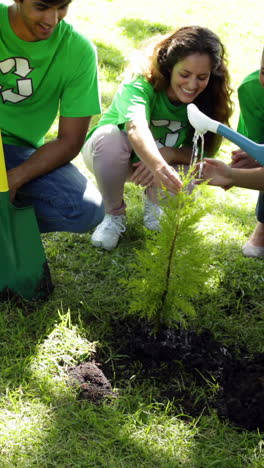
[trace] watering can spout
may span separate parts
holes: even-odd
[[[218,125],[219,127],[219,122],[216,121],[210,118],[200,111],[196,105],[194,104],[190,104],[187,106],[187,110],[188,118],[191,124],[200,135],[204,135],[207,131],[211,131],[213,133],[217,133]]]
[[[187,107],[188,118],[191,124],[194,128],[199,134],[204,135],[207,131],[211,131],[212,133],[216,133],[226,138],[236,144],[253,158],[259,162],[260,164],[264,166],[264,146],[256,143],[221,123],[217,121],[210,118],[200,111],[195,104],[189,104]]]

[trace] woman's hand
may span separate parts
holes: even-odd
[[[154,173],[154,182],[157,186],[162,187],[164,186],[166,189],[173,193],[177,193],[181,190],[182,186],[182,183],[180,179],[179,175],[174,168],[169,165],[165,163],[165,164],[157,168]]]
[[[160,152],[149,128],[146,119],[140,119],[127,122],[126,125],[126,129],[129,141],[136,154],[153,175],[155,184],[160,187],[164,186],[167,189],[173,193],[178,193],[182,186],[182,183],[177,172],[165,161]],[[144,170],[139,166],[140,167],[139,171]],[[143,179],[144,181],[145,175]]]
[[[146,187],[150,185],[154,182],[154,178],[152,173],[141,160],[138,162],[132,164],[132,165],[135,169],[129,179],[129,182],[133,182],[137,185],[141,185],[142,187]]]

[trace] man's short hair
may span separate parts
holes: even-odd
[[[39,0],[43,3],[49,5],[53,5],[66,4],[70,4],[72,0]],[[23,0],[20,1],[23,2]]]

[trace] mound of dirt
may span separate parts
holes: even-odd
[[[80,391],[80,398],[89,400],[95,403],[99,402],[106,397],[113,396],[113,393],[111,385],[109,381],[105,376],[101,369],[98,367],[94,361],[90,361],[77,365],[79,366],[69,367],[68,369],[68,373],[71,382],[79,387]]]

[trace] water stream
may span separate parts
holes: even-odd
[[[201,178],[202,174],[203,165],[204,151],[204,136],[201,134],[196,130],[195,131],[193,139],[193,146],[191,160],[191,165],[195,165],[198,161],[199,153],[199,139],[201,139],[201,143],[200,158],[199,157],[200,162],[199,169],[198,178]]]

